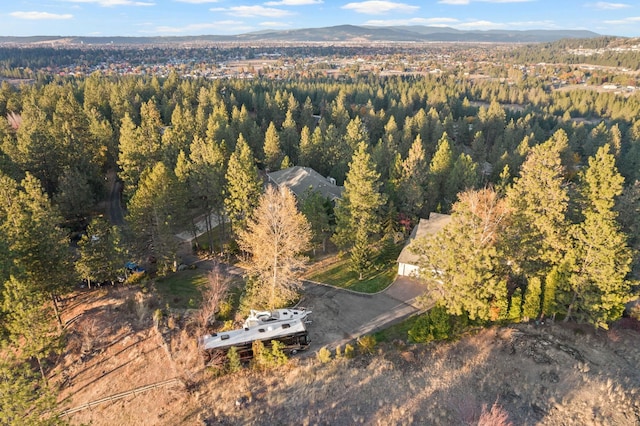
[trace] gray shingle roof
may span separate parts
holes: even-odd
[[[397,261],[405,264],[416,265],[419,260],[419,256],[411,252],[410,247],[416,238],[419,238],[427,236],[434,235],[444,228],[451,220],[451,216],[449,215],[431,212],[428,219],[420,219],[418,225],[414,227],[408,242],[403,249],[400,254]]]
[[[300,199],[306,190],[311,187],[325,197],[329,198],[332,201],[341,198],[344,187],[337,185],[314,170],[308,167],[296,166],[273,172],[267,174],[270,182],[276,183],[279,187],[285,186],[291,190]]]

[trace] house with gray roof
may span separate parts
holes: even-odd
[[[398,258],[398,275],[405,276],[410,276],[417,277],[419,274],[419,263],[420,257],[411,251],[411,247],[415,240],[424,237],[434,235],[441,231],[452,220],[450,215],[431,212],[428,219],[420,219],[419,223],[414,228],[407,243],[401,252]]]
[[[336,185],[335,179],[323,176],[316,171],[308,167],[296,166],[277,171],[267,173],[269,183],[275,184],[279,187],[286,187],[294,193],[298,199],[301,199],[306,190],[310,188],[319,193],[333,202],[341,197],[344,187]]]

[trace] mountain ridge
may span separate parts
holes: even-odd
[[[586,30],[481,30],[465,31],[447,27],[419,26],[392,26],[386,27],[347,25],[327,27],[294,29],[290,30],[264,30],[234,35],[163,36],[29,36],[25,37],[13,36],[0,36],[0,44],[25,44],[29,45],[48,44],[68,45],[79,44],[101,45],[106,44],[174,44],[178,43],[271,42],[297,43],[338,42],[456,42],[519,43],[551,42],[565,38],[591,38],[600,37],[600,34]]]

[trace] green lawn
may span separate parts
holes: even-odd
[[[178,309],[195,308],[199,306],[201,299],[201,289],[206,283],[206,271],[201,269],[189,269],[171,274],[156,281],[157,290],[164,303],[169,305],[169,307]]]
[[[397,323],[375,333],[374,332],[374,336],[377,342],[392,342],[397,339],[403,341],[407,341],[408,337],[408,332],[414,325],[420,316],[421,315],[415,315],[410,317],[399,323]]]
[[[366,293],[376,293],[388,287],[393,281],[396,275],[397,266],[393,263],[377,271],[374,269],[364,276],[363,280],[358,280],[358,275],[350,270],[349,265],[349,258],[347,257],[329,265],[327,268],[309,274],[306,278],[313,281],[324,283],[351,290]]]

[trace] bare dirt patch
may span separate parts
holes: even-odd
[[[340,358],[323,365],[313,358],[295,358],[286,366],[274,371],[262,373],[246,370],[232,376],[215,377],[201,366],[194,340],[181,328],[185,321],[177,314],[173,330],[165,322],[156,329],[151,318],[142,318],[130,300],[136,300],[136,290],[110,289],[80,295],[66,306],[67,319],[78,317],[68,326],[69,344],[53,377],[62,387],[62,407],[68,408],[147,384],[178,376],[181,384],[158,388],[84,410],[69,416],[72,424],[112,425],[117,424],[155,425],[252,424],[476,424],[484,405],[489,408],[496,402],[506,411],[513,424],[572,425],[640,425],[640,333],[623,328],[597,333],[588,328],[547,325],[538,327],[525,325],[484,330],[455,342],[424,345],[410,345],[400,342],[379,347],[375,355],[360,355],[353,359]],[[82,331],[97,336],[93,346],[71,338]],[[77,328],[84,323],[89,323],[88,332]],[[314,327],[324,320],[315,315]]]

